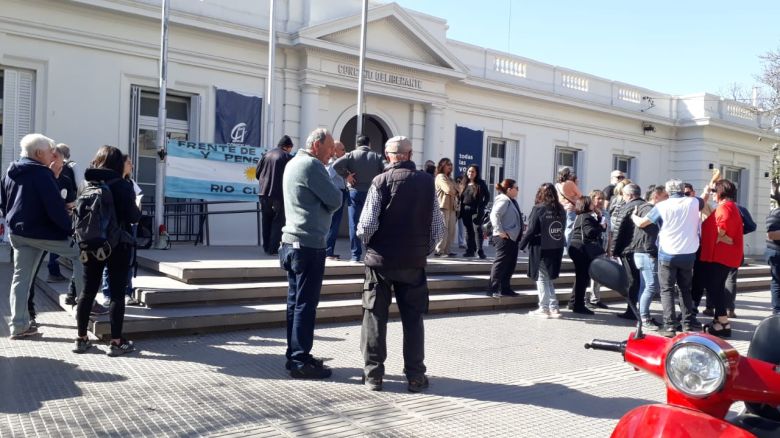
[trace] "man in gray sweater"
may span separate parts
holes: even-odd
[[[334,170],[349,183],[349,227],[351,251],[351,261],[359,263],[362,253],[362,244],[356,233],[357,227],[369,188],[374,178],[379,174],[383,172],[385,163],[382,156],[371,150],[369,137],[361,136],[357,138],[357,145],[356,149],[348,153],[336,161],[333,165]]]
[[[279,251],[280,265],[287,272],[289,284],[287,306],[287,336],[286,367],[293,378],[320,379],[330,377],[332,371],[310,353],[313,343],[316,309],[318,305],[325,266],[326,236],[330,227],[331,215],[341,206],[342,194],[332,183],[325,167],[334,152],[334,141],[327,129],[317,128],[309,135],[303,148],[288,162],[283,175],[282,187],[286,222],[282,230],[282,244]]]

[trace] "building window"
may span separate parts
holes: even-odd
[[[618,155],[613,155],[613,170],[619,170],[624,173],[626,178],[631,179],[632,177],[631,172],[633,161],[633,157]]]
[[[557,173],[564,167],[569,167],[573,169],[575,174],[579,175],[578,162],[578,155],[579,151],[574,149],[562,147],[556,147],[555,154],[555,173],[554,178],[557,182]]]
[[[740,199],[742,194],[741,188],[741,184],[742,174],[743,169],[737,167],[729,166],[722,166],[721,170],[721,174],[723,178],[728,180],[735,184],[736,191],[737,195],[737,199],[735,199],[735,202],[740,203]]]

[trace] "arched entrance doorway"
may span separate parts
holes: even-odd
[[[384,146],[388,139],[392,137],[392,134],[386,123],[380,118],[374,115],[369,114],[365,114],[363,121],[363,135],[368,136],[371,142],[371,148],[376,152],[383,155]],[[357,116],[353,116],[346,124],[342,130],[340,137],[340,141],[344,144],[347,152],[351,151],[355,149],[357,126]]]

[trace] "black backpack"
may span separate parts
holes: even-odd
[[[81,261],[86,262],[89,255],[100,261],[106,260],[110,256],[111,252],[120,242],[122,235],[117,219],[113,196],[110,186],[121,179],[117,178],[109,181],[88,181],[80,192],[75,204],[74,223],[74,236],[79,247]]]

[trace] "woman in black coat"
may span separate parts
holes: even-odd
[[[564,241],[564,229],[566,221],[566,214],[563,206],[559,203],[557,192],[554,185],[550,183],[544,183],[539,187],[535,199],[535,204],[529,216],[528,227],[519,244],[519,249],[528,251],[528,277],[536,281],[539,298],[539,307],[533,314],[546,318],[560,318],[560,313],[553,282],[559,275],[563,255]]]
[[[474,257],[476,252],[481,260],[486,258],[482,245],[483,237],[482,225],[486,207],[489,199],[489,192],[486,183],[481,179],[479,166],[473,164],[468,167],[461,192],[460,199],[461,203],[460,218],[467,233],[467,249],[463,257]]]
[[[591,261],[599,255],[604,253],[601,237],[603,229],[593,211],[590,197],[582,196],[576,201],[575,208],[577,214],[570,237],[570,243],[568,254],[574,263],[576,275],[572,293],[574,297],[574,306],[572,311],[579,314],[592,315],[595,313],[587,308],[584,301],[586,289],[590,283],[589,268]]]
[[[98,151],[89,168],[85,172],[85,179],[92,187],[99,182],[105,184],[111,192],[117,229],[112,228],[119,236],[116,242],[106,242],[110,247],[103,252],[83,250],[82,257],[85,274],[84,288],[80,293],[77,308],[77,325],[78,335],[73,352],[82,354],[88,351],[93,346],[86,334],[93,302],[102,282],[102,274],[105,267],[108,271],[108,282],[111,293],[110,311],[111,339],[107,353],[110,357],[129,353],[135,350],[133,342],[123,338],[122,330],[125,308],[124,296],[130,267],[131,253],[134,241],[131,235],[132,225],[140,220],[141,213],[135,201],[135,192],[131,182],[122,178],[125,166],[125,160],[121,151],[114,146],[102,146]],[[104,218],[109,217],[107,212]]]

